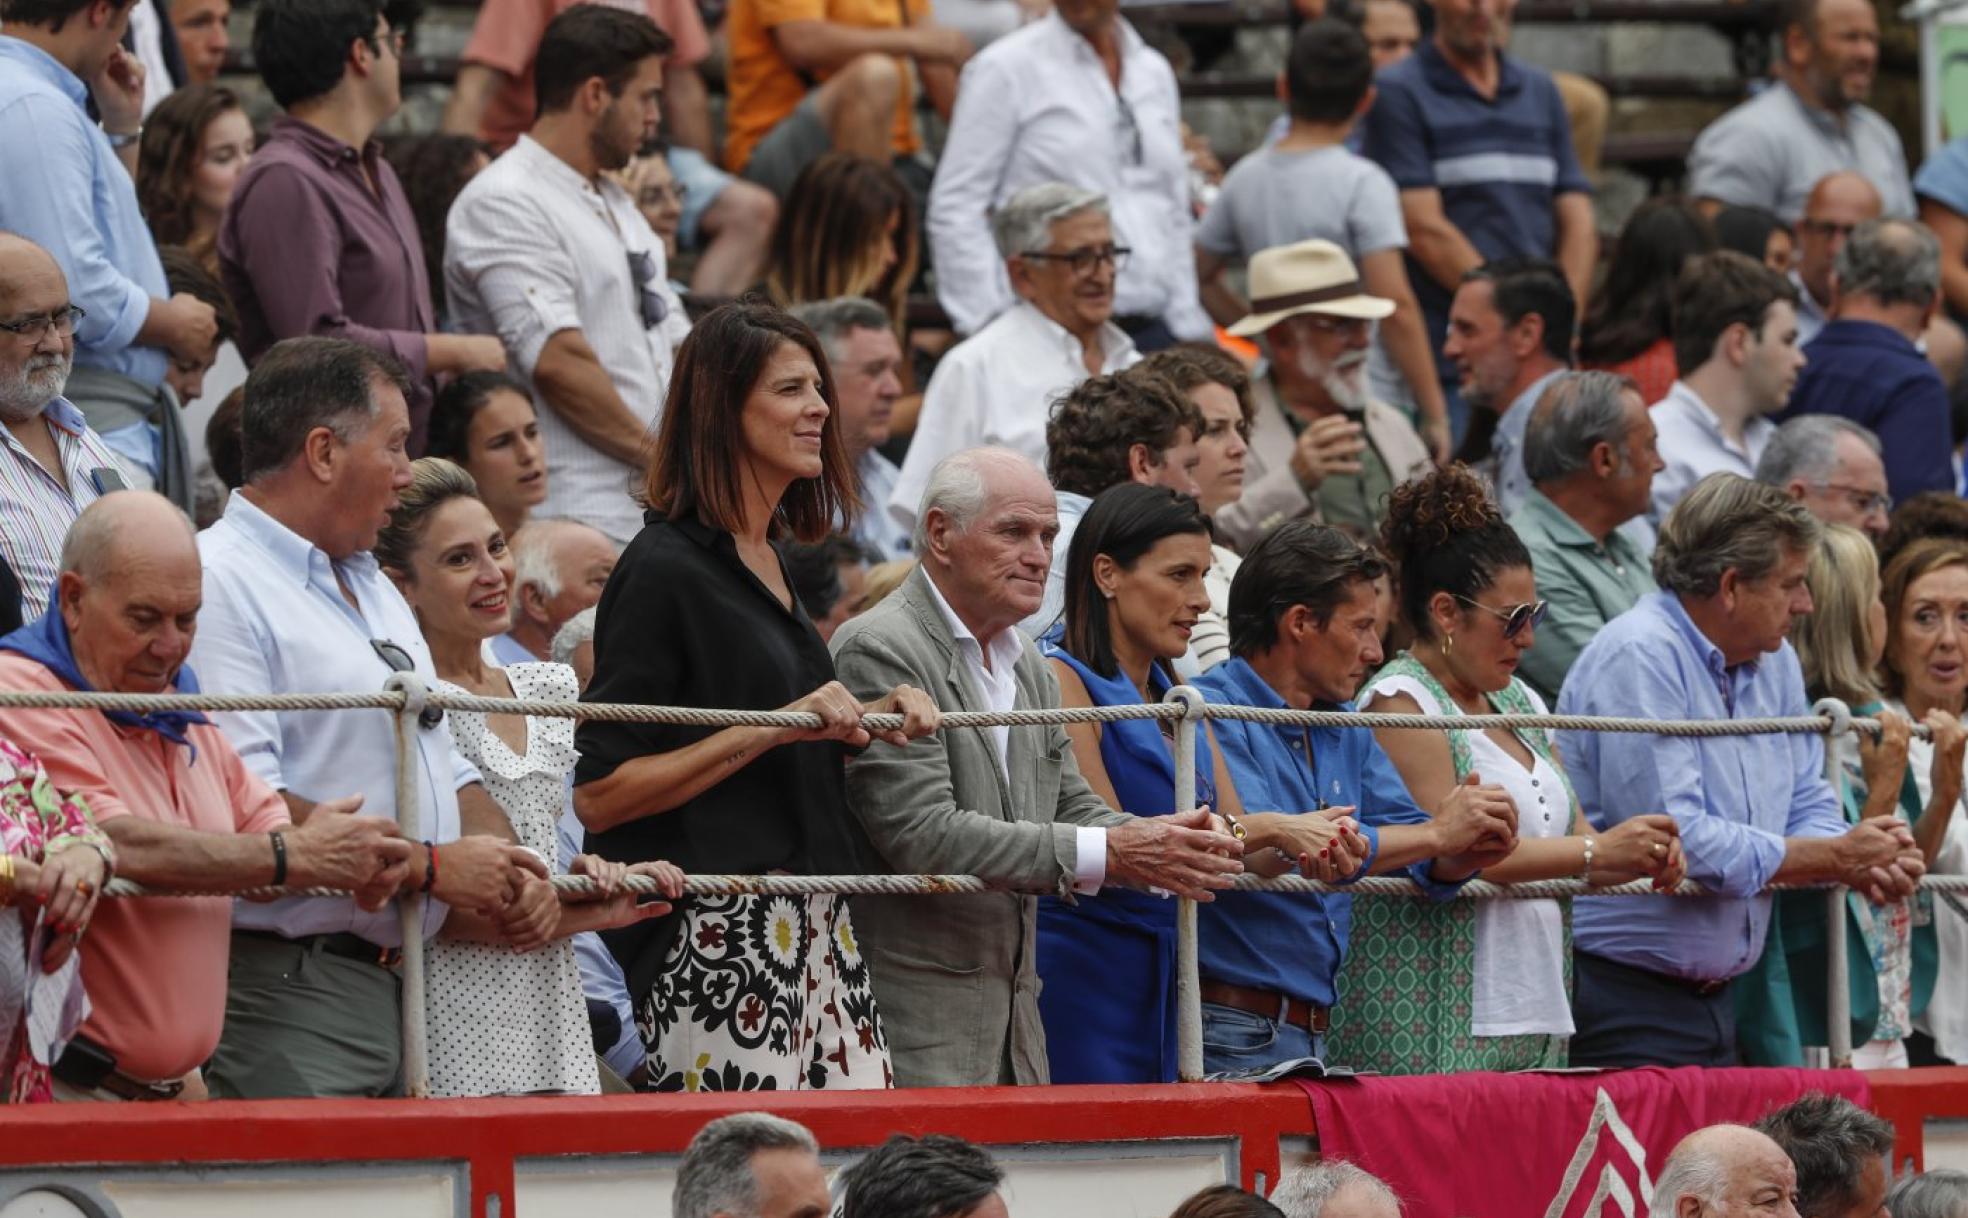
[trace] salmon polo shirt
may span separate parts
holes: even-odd
[[[126,1075],[152,1081],[180,1077],[209,1058],[222,1031],[227,985],[232,899],[221,897],[101,899],[82,943],[82,976],[93,1010],[81,1034],[106,1047]],[[270,786],[250,773],[215,725],[191,725],[186,734],[197,753],[154,732],[116,724],[94,710],[14,709],[7,712],[3,730],[9,739],[40,759],[57,789],[82,794],[99,826],[129,815],[183,828],[219,833],[264,833],[290,825],[285,802]],[[15,653],[0,654],[0,690],[65,692],[72,688],[37,661]]]

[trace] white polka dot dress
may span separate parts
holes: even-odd
[[[577,961],[570,941],[563,938],[530,953],[517,953],[505,946],[440,940],[431,945],[426,968],[430,1079],[433,1096],[458,1097],[544,1092],[599,1093],[599,1078]],[[538,717],[529,718],[525,756],[517,755],[487,727],[484,714],[452,710],[445,715],[459,750],[477,766],[487,789],[507,815],[520,842],[550,861],[557,857],[556,826],[567,800],[566,777],[575,765],[574,720]],[[557,663],[522,663],[504,669],[518,699],[575,700],[579,694],[573,670]],[[464,692],[440,681],[446,692]]]

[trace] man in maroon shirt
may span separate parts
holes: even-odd
[[[422,452],[436,377],[480,369],[503,370],[506,355],[497,337],[438,333],[416,221],[373,132],[400,106],[400,39],[383,16],[383,0],[264,0],[257,7],[252,49],[264,81],[284,111],[238,184],[222,225],[218,246],[226,286],[240,314],[242,352],[250,364],[280,339],[304,335],[338,336],[390,354],[412,371],[411,452]]]

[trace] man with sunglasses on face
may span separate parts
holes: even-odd
[[[401,106],[402,32],[394,28],[386,0],[263,0],[254,10],[253,54],[263,80],[283,111],[237,184],[217,242],[225,286],[241,317],[240,351],[251,364],[280,339],[310,334],[346,338],[391,356],[410,370],[411,455],[421,454],[437,376],[505,367],[505,350],[494,336],[439,333],[417,226],[402,185],[381,152],[375,130]]]

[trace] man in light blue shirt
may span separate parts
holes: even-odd
[[[132,5],[111,0],[59,0],[33,6],[41,20],[9,19],[0,40],[0,165],[5,166],[5,189],[0,191],[0,228],[27,237],[51,252],[67,279],[73,303],[85,311],[75,333],[74,372],[67,394],[102,433],[156,418],[175,401],[162,387],[171,357],[188,364],[208,360],[218,334],[214,308],[186,294],[172,295],[132,181],[143,94],[143,68],[119,46]],[[100,126],[86,112],[92,95],[104,119]]]
[[[1467,273],[1450,304],[1443,358],[1456,371],[1462,402],[1496,417],[1488,458],[1477,465],[1492,481],[1502,513],[1508,517],[1520,507],[1533,489],[1524,469],[1524,437],[1533,408],[1551,381],[1570,367],[1577,303],[1560,266],[1543,258],[1512,257],[1489,262]]]
[[[1843,883],[1866,891],[1876,900],[1905,896],[1923,870],[1921,854],[1904,826],[1869,819],[1848,828],[1836,794],[1824,777],[1824,742],[1814,735],[1764,733],[1699,739],[1631,733],[1564,731],[1557,739],[1577,796],[1591,823],[1601,831],[1638,814],[1666,812],[1677,821],[1691,877],[1716,895],[1673,899],[1582,898],[1574,902],[1575,988],[1573,1066],[1735,1065],[1735,1016],[1730,981],[1755,965],[1763,950],[1772,903],[1764,888],[1773,883]],[[1654,555],[1658,591],[1606,626],[1580,656],[1563,687],[1558,713],[1666,720],[1721,720],[1809,714],[1801,667],[1785,637],[1795,617],[1812,611],[1804,571],[1822,536],[1820,523],[1782,491],[1728,473],[1702,481],[1667,518]]]

